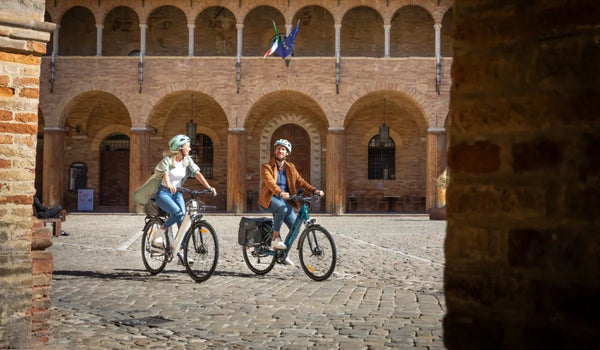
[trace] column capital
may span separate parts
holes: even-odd
[[[236,26],[237,29],[240,30],[244,28],[244,24],[237,23]]]
[[[442,24],[440,23],[435,23],[434,25],[434,29],[437,30],[441,30]]]
[[[329,127],[328,130],[329,133],[344,133],[345,131],[346,130],[342,127]]]
[[[144,24],[140,23],[139,25],[140,29],[145,30],[148,28],[147,24]]]
[[[194,29],[195,28],[195,24],[187,24],[187,27],[190,29]]]
[[[47,126],[49,127],[44,127],[44,132],[65,132],[65,129],[61,127],[51,126]]]
[[[228,131],[228,133],[239,133],[239,134],[247,132],[245,128],[229,128]]]
[[[427,131],[429,133],[445,133],[446,131],[446,129],[445,128],[431,127],[433,128],[428,128]]]
[[[104,27],[104,25],[102,24],[95,24],[96,28],[99,29],[103,29]]]
[[[146,132],[151,132],[152,130],[151,128],[144,126],[132,126],[131,128],[131,132],[139,132],[137,133]]]
[[[334,28],[337,30],[341,29],[342,25],[343,24],[334,24]]]
[[[391,28],[391,24],[384,24],[383,26],[384,30],[390,30]]]

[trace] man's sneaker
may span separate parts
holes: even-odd
[[[184,255],[183,256],[183,251],[179,251],[177,254],[178,258],[179,258],[177,264],[179,265],[183,265]],[[190,258],[188,258],[188,264],[191,265],[194,263],[194,260]]]
[[[287,256],[284,261],[284,264],[292,267],[295,267],[295,265],[293,261],[291,260],[289,256]]]
[[[271,245],[271,249],[276,250],[283,250],[287,249],[287,247],[281,240],[281,238],[276,238],[278,239],[272,240]]]

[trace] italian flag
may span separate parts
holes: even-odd
[[[265,58],[271,55],[276,51],[278,46],[279,46],[279,37],[276,25],[274,21],[273,22],[273,23],[276,35],[276,39],[272,45],[269,49],[265,54],[263,58]]]

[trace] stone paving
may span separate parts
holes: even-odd
[[[240,216],[212,214],[204,216],[218,232],[220,252],[217,270],[210,279],[202,283],[193,282],[183,267],[172,261],[160,275],[152,276],[147,273],[141,260],[140,238],[145,216],[132,214],[71,214],[63,226],[70,236],[56,237],[50,250],[55,255],[53,280],[50,337],[46,349],[197,349],[214,348],[255,349],[274,348],[297,349],[313,348],[322,349],[342,348],[361,349],[443,349],[442,319],[446,310],[443,292],[443,244],[446,228],[446,221],[430,221],[428,216],[313,216],[333,233],[338,251],[338,261],[334,274],[324,282],[311,281],[300,268],[277,265],[268,275],[256,276],[246,266],[236,237]],[[290,257],[298,264],[297,251],[293,250]]]

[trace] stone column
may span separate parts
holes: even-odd
[[[129,187],[130,193],[134,191],[144,183],[150,177],[150,131],[145,127],[132,127],[130,137],[130,158]],[[131,196],[129,198],[129,211],[138,213],[143,212],[143,207],[136,204]]]
[[[239,129],[229,129],[227,136],[227,212],[242,213],[246,211],[246,175],[247,171],[246,166],[246,133],[245,129]]]
[[[390,56],[390,35],[391,25],[389,24],[387,24],[383,26],[384,28],[385,37],[384,42],[385,43],[384,56],[385,58],[389,58]]]
[[[52,37],[53,43],[53,52],[54,56],[58,56],[59,50],[59,31],[60,25],[58,24],[56,24],[56,28],[53,32],[53,39]]]
[[[441,51],[441,28],[442,24],[437,23],[435,25],[434,23],[435,37],[435,51],[436,63],[440,63]]]
[[[188,43],[189,51],[188,55],[189,57],[193,57],[194,55],[194,35],[195,25],[193,24],[188,24]]]
[[[291,24],[287,24],[285,25],[286,31],[286,36],[290,35],[290,34],[292,31],[293,25]]]
[[[326,205],[326,212],[337,215],[345,213],[345,183],[344,179],[345,175],[344,163],[345,157],[345,136],[343,128],[329,128],[327,136],[326,157],[326,187],[325,191]]]
[[[426,209],[435,207],[437,192],[436,181],[435,179],[443,172],[446,167],[447,162],[446,151],[446,132],[444,128],[429,128],[427,133],[426,166]]]
[[[97,49],[96,56],[102,56],[102,42],[103,28],[104,28],[103,24],[96,24],[97,32]]]
[[[335,31],[335,54],[337,58],[339,58],[341,53],[341,24],[336,24],[334,25]]]
[[[48,127],[44,129],[43,146],[43,185],[43,197],[42,201],[49,207],[62,205],[64,182],[64,163],[65,133],[64,129],[56,127]]]
[[[146,35],[147,25],[145,24],[139,24],[140,30],[140,56],[145,56],[146,54]]]
[[[237,60],[239,63],[241,56],[242,58],[243,36],[243,31],[244,25],[242,24],[236,24],[237,32]]]

